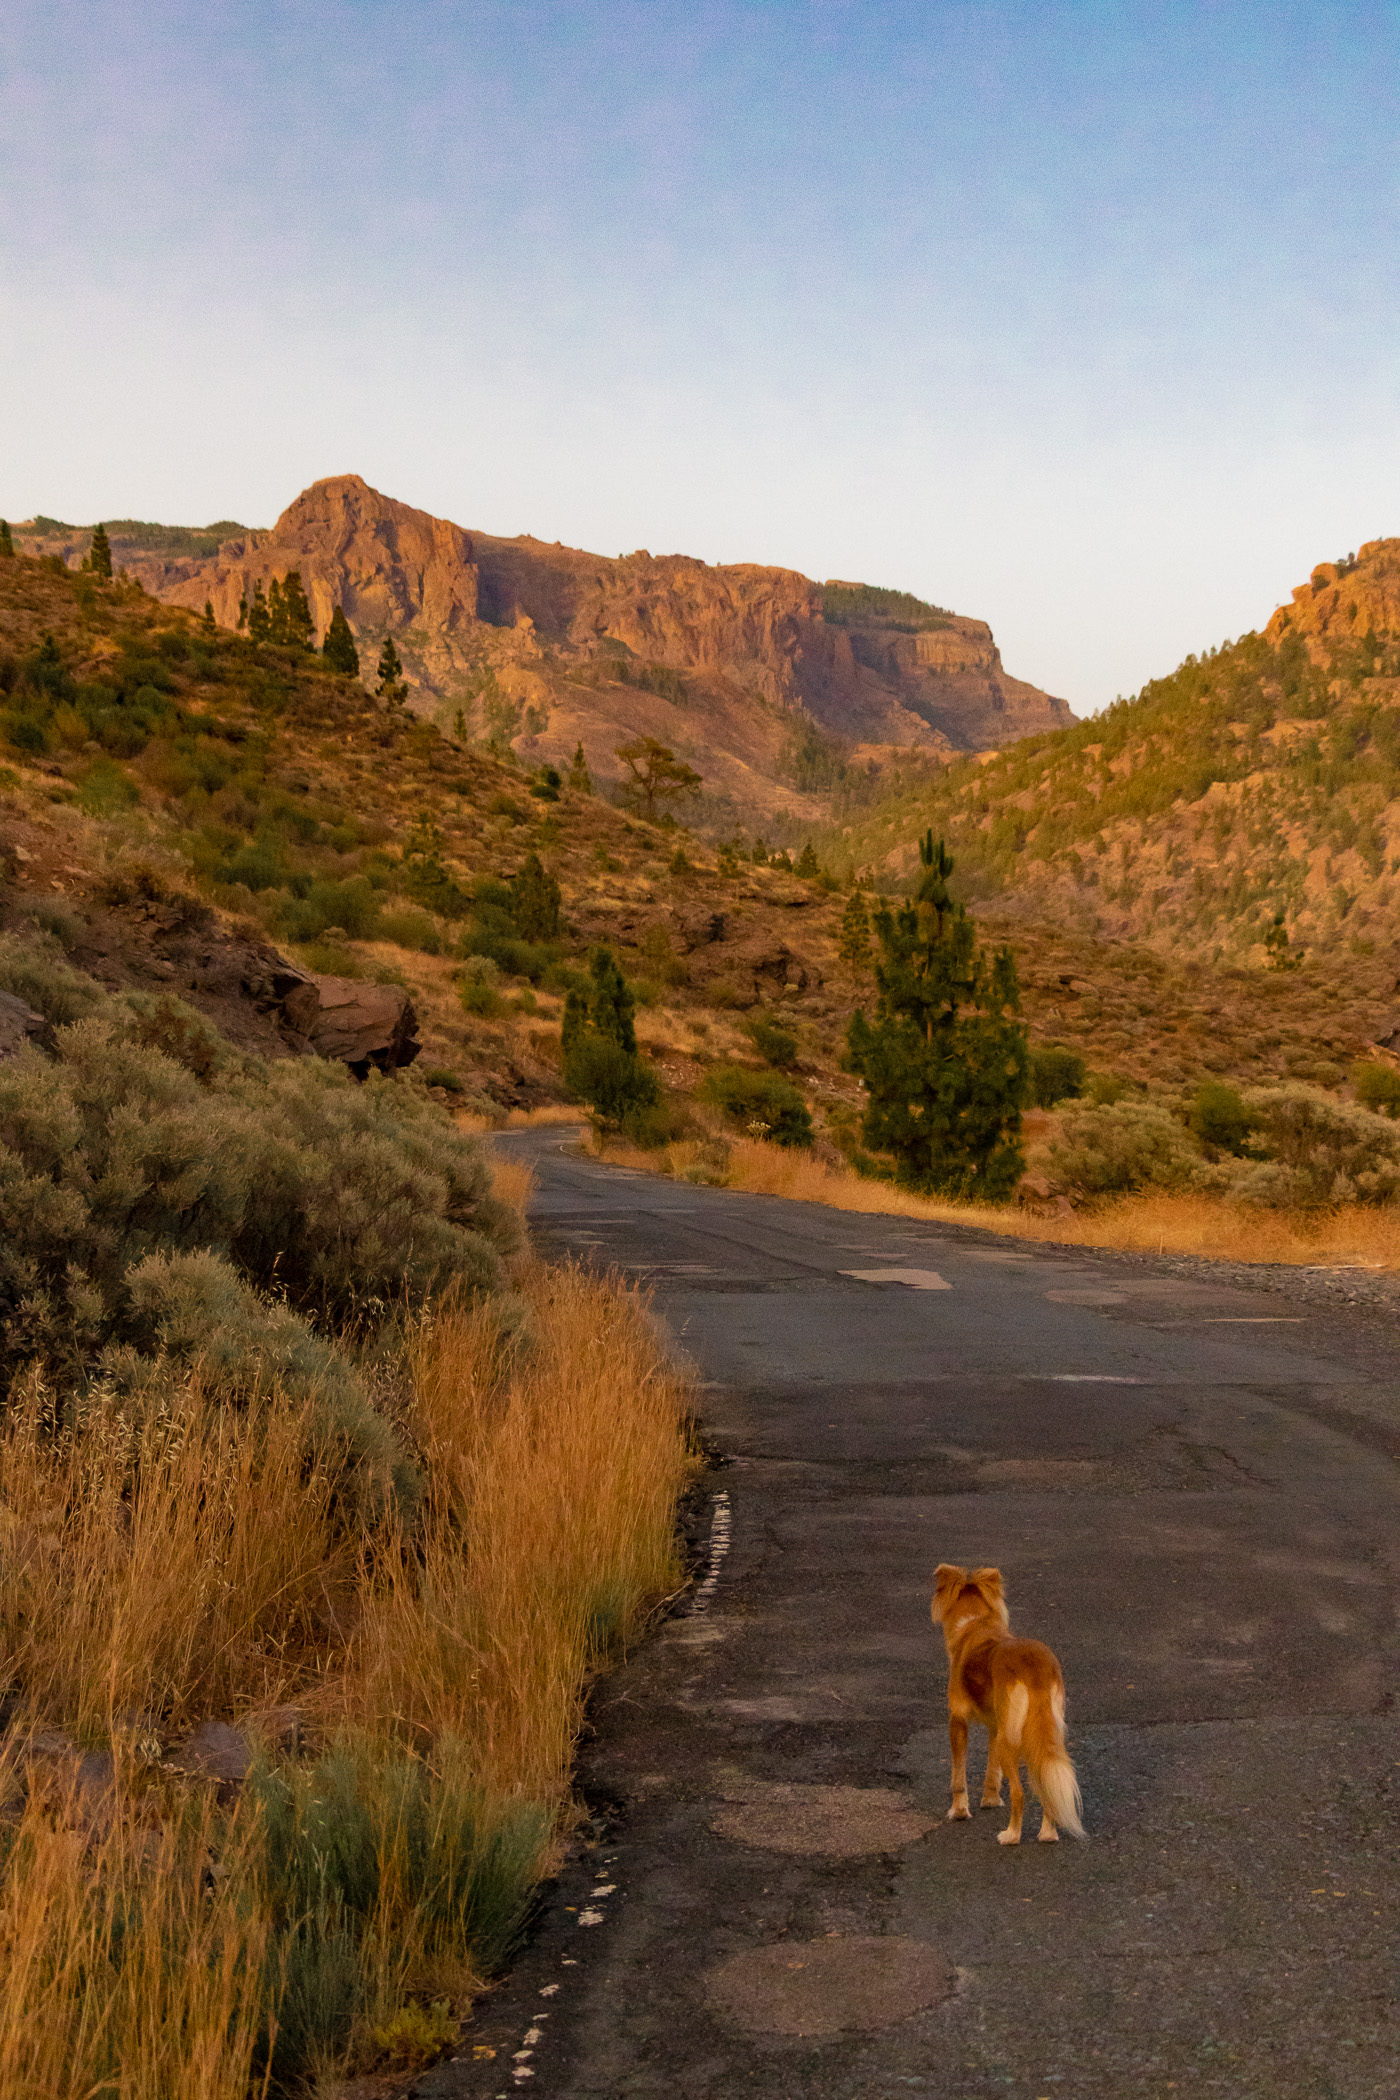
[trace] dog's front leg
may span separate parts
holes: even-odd
[[[962,1820],[970,1817],[966,1780],[966,1758],[968,1734],[968,1724],[965,1717],[950,1713],[949,1730],[952,1759],[951,1782],[952,1803],[947,1816],[947,1820]]]

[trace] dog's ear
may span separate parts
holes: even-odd
[[[972,1571],[966,1579],[978,1592],[990,1608],[1005,1618],[1007,1613],[1003,1580],[1000,1570],[994,1567],[984,1567]]]
[[[953,1564],[940,1564],[935,1573],[935,1588],[931,1606],[932,1616],[936,1622],[942,1620],[951,1601],[960,1593],[968,1578],[966,1569]]]

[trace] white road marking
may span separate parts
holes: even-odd
[[[852,1270],[839,1273],[871,1284],[898,1283],[915,1290],[947,1290],[953,1287],[935,1271],[909,1268],[892,1268],[876,1270],[858,1271]]]

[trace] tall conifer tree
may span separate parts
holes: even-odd
[[[270,627],[269,606],[260,580],[256,580],[253,589],[253,596],[248,610],[247,627],[250,638],[256,642],[266,642],[270,637]]]
[[[10,526],[7,520],[0,519],[0,558],[11,558],[15,556],[15,549]]]
[[[1003,947],[989,963],[980,952],[972,923],[947,890],[954,862],[930,831],[920,843],[921,879],[912,899],[893,912],[882,906],[874,920],[881,951],[874,968],[879,1002],[873,1024],[858,1010],[848,1028],[847,1068],[863,1077],[869,1098],[863,1129],[868,1145],[894,1154],[899,1182],[920,1191],[997,1201],[1009,1196],[1022,1170],[1021,1114],[1031,1087],[1026,1029],[1012,1017],[1019,1011],[1019,986],[1011,951]]]
[[[338,604],[332,614],[322,649],[323,657],[328,668],[350,677],[357,677],[359,672],[359,657],[351,629],[342,608]]]
[[[94,529],[89,554],[91,572],[105,580],[111,580],[113,571],[110,545],[104,525],[99,522]]]
[[[377,668],[378,683],[375,691],[392,708],[402,706],[407,699],[408,687],[402,676],[403,667],[391,636],[386,635],[381,651]]]

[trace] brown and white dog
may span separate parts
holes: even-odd
[[[930,1614],[942,1626],[949,1660],[949,1726],[952,1761],[950,1821],[969,1818],[966,1770],[968,1723],[974,1718],[989,1731],[989,1750],[980,1806],[999,1807],[1003,1772],[1009,1783],[1010,1821],[997,1837],[1001,1844],[1020,1843],[1023,1801],[1019,1767],[1024,1760],[1043,1810],[1039,1841],[1057,1842],[1060,1827],[1083,1838],[1081,1791],[1064,1740],[1064,1684],[1054,1652],[1038,1641],[1012,1638],[1001,1573],[997,1568],[968,1569],[945,1563],[937,1568]]]

